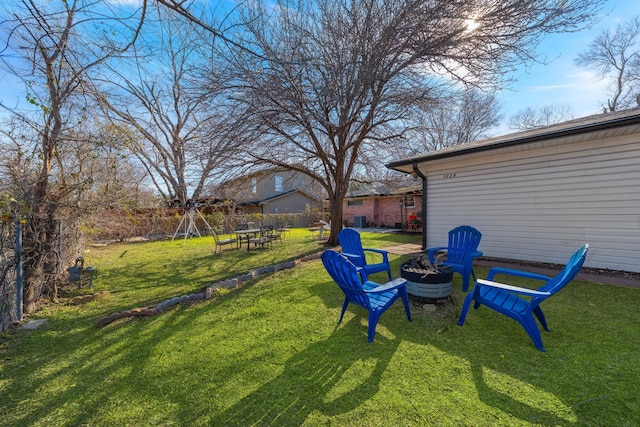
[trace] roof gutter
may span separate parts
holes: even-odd
[[[418,167],[418,163],[414,162],[412,165],[412,176],[420,177],[422,181],[422,196],[421,200],[422,222],[422,250],[426,250],[427,242],[426,238],[427,210],[426,211],[427,204],[427,178]]]

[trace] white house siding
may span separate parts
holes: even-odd
[[[585,243],[591,245],[585,266],[639,272],[640,268],[640,134],[591,140],[587,142],[548,141],[439,160],[430,161],[425,172],[427,179],[427,247],[446,245],[448,230],[458,225],[467,224],[478,228],[483,234],[480,248],[486,256],[564,264],[572,253]]]

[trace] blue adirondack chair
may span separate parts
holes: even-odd
[[[474,258],[481,256],[483,253],[477,250],[482,234],[475,228],[464,224],[449,231],[447,247],[436,247],[427,249],[428,256],[431,262],[435,262],[436,254],[443,250],[447,249],[447,260],[442,264],[452,266],[454,271],[462,276],[462,290],[467,293],[471,276],[476,279],[475,273],[473,270],[472,265]]]
[[[345,297],[339,321],[341,323],[349,302],[365,308],[369,312],[368,321],[368,343],[373,341],[377,324],[381,315],[400,297],[403,301],[408,320],[412,321],[406,287],[406,280],[401,277],[383,284],[370,281],[361,282],[360,269],[341,254],[333,250],[328,250],[322,253],[321,258],[326,270],[344,293]]]
[[[360,235],[357,231],[350,228],[344,228],[338,235],[338,240],[342,248],[342,252],[344,256],[348,257],[350,261],[358,267],[362,267],[363,280],[366,281],[369,275],[374,273],[386,271],[391,282],[392,278],[388,256],[388,252],[380,249],[368,248],[363,248],[361,241]],[[382,256],[382,261],[379,263],[368,264],[366,258],[365,251],[378,254]]]
[[[524,328],[531,338],[536,347],[541,351],[546,351],[543,346],[540,332],[535,320],[536,317],[544,329],[549,332],[545,317],[540,307],[541,303],[556,293],[573,280],[585,261],[589,245],[585,244],[572,256],[565,267],[559,274],[552,278],[539,274],[516,270],[495,267],[490,270],[487,280],[478,280],[472,292],[467,295],[457,324],[463,326],[471,302],[475,300],[474,309],[484,305],[518,321]],[[540,280],[547,283],[535,290],[512,286],[492,281],[497,274],[502,274]],[[529,300],[522,297],[530,298]]]

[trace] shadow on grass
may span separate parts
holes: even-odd
[[[474,386],[461,392],[475,396],[489,408],[527,423],[540,423],[544,425],[570,426],[581,420],[581,406],[585,404],[594,405],[585,412],[583,421],[589,423],[599,423],[598,412],[607,404],[608,397],[597,387],[592,386],[599,381],[589,376],[599,374],[597,369],[590,366],[583,368],[586,379],[571,377],[571,373],[575,368],[575,359],[585,358],[591,351],[589,346],[598,346],[597,342],[565,345],[555,350],[555,357],[537,350],[526,333],[518,323],[488,309],[472,310],[473,326],[458,327],[457,322],[465,295],[461,290],[461,281],[458,276],[454,281],[454,303],[439,304],[436,312],[426,313],[421,310],[422,303],[412,301],[413,323],[402,325],[406,320],[402,306],[399,302],[381,317],[379,326],[390,328],[395,336],[393,342],[414,344],[428,350],[424,355],[425,364],[430,362],[430,348],[446,353],[448,358],[457,359],[460,366],[453,365],[443,369],[456,373],[463,367],[470,373],[469,380]],[[323,299],[325,305],[339,313],[341,302],[321,291],[319,285],[311,287],[311,291]],[[551,312],[555,314],[555,319],[560,329],[568,326],[556,309],[565,305],[561,297]],[[616,358],[614,349],[600,349],[601,353],[610,354],[604,358]],[[366,312],[351,305],[347,312],[356,312],[366,318]],[[360,323],[352,323],[338,328],[364,328]],[[393,276],[403,259],[398,259],[392,265]],[[451,422],[466,423],[464,415],[459,419],[452,417]],[[557,337],[543,331],[544,337],[550,340]],[[582,390],[575,395],[576,380]],[[443,366],[433,366],[436,372],[442,371]],[[485,271],[481,267],[479,273],[482,278]],[[580,355],[575,355],[576,347],[580,348]],[[377,334],[374,342],[380,339],[381,335]],[[385,343],[386,348],[394,347]]]
[[[381,378],[400,341],[378,337],[375,345],[367,345],[365,341],[359,351],[344,351],[346,343],[351,342],[350,329],[359,327],[360,319],[355,317],[339,328],[325,340],[310,345],[287,360],[281,373],[241,399],[211,420],[211,425],[302,425],[311,413],[317,411],[327,416],[333,416],[354,410],[378,392]],[[357,379],[357,385],[348,387],[348,391],[330,397],[331,392],[343,379],[343,375],[352,375],[352,367],[363,360],[374,364],[373,368],[369,367],[366,373]]]
[[[640,420],[632,405],[637,401],[636,328],[622,329],[617,322],[637,326],[638,311],[624,310],[628,302],[639,301],[637,292],[620,292],[626,301],[618,301],[606,287],[570,285],[547,304],[552,334],[544,334],[549,353],[538,352],[522,328],[513,321],[488,310],[472,311],[463,329],[455,325],[462,302],[459,276],[454,279],[456,306],[448,303],[431,314],[412,306],[413,323],[409,323],[399,302],[382,315],[373,344],[366,344],[366,311],[350,306],[342,324],[337,326],[343,295],[318,263],[266,276],[218,300],[175,309],[154,318],[122,320],[97,331],[90,320],[52,320],[43,331],[17,333],[12,345],[24,347],[18,356],[2,348],[0,415],[14,425],[57,424],[140,425],[297,425],[360,419],[380,406],[377,421],[386,422],[384,411],[397,408],[390,420],[407,421],[404,413],[421,413],[420,424],[479,425],[494,422],[569,426],[578,424],[607,425],[611,421],[625,421],[630,426]],[[612,333],[598,334],[596,325],[616,325]],[[595,299],[608,307],[604,310],[588,305]],[[402,260],[392,262],[394,276]],[[401,395],[387,402],[388,394]]]

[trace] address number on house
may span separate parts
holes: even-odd
[[[456,177],[456,173],[446,173],[443,175],[443,179],[451,179]]]

